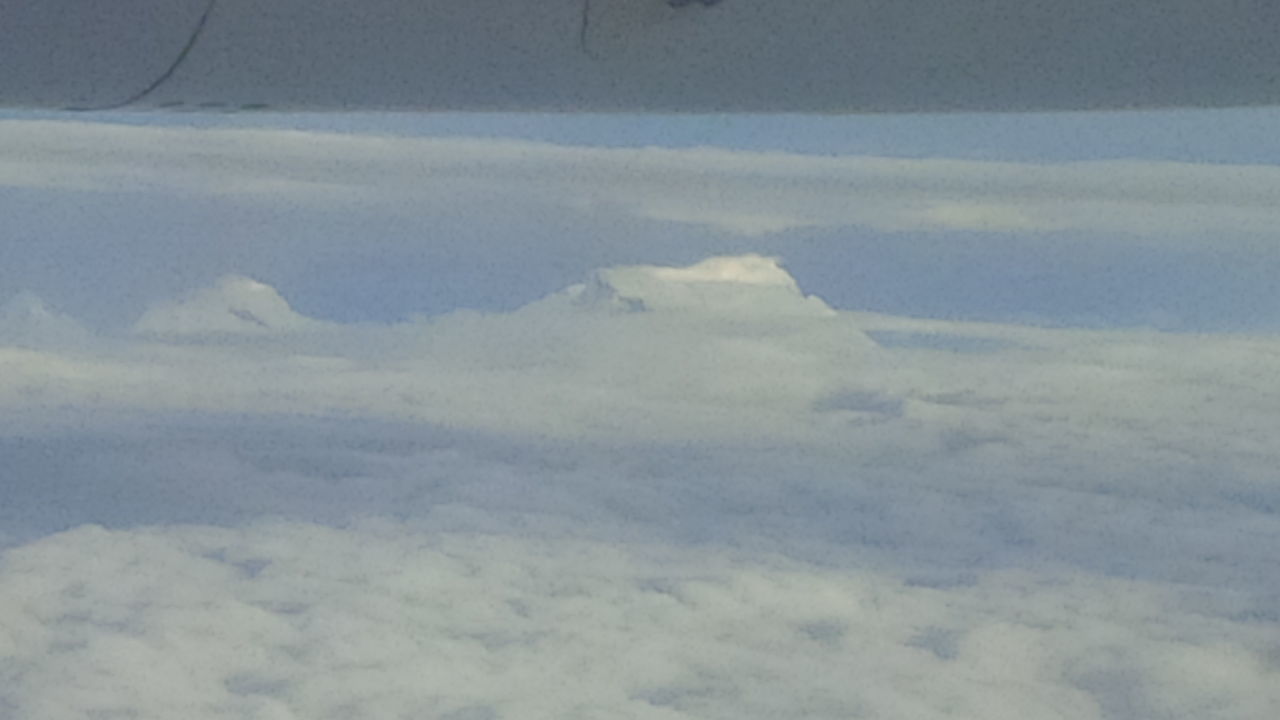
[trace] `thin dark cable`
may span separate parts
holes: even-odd
[[[79,107],[67,108],[72,111],[106,111],[119,109],[140,101],[153,92],[170,78],[187,57],[201,35],[218,0],[208,0],[207,4],[187,42],[175,59],[167,69],[149,85],[140,91],[120,102],[96,107]]]
[[[588,35],[590,22],[591,0],[583,0],[579,37],[579,44],[581,51],[589,56],[591,55],[588,45]]]

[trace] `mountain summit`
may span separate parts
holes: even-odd
[[[33,345],[60,344],[79,341],[88,337],[89,332],[74,319],[53,310],[40,298],[31,292],[22,291],[0,306],[0,344]]]
[[[257,335],[304,330],[313,327],[317,322],[295,312],[273,287],[243,276],[229,275],[221,278],[211,287],[200,290],[182,299],[160,304],[146,311],[134,326],[134,332],[162,335],[201,335],[214,334]]]
[[[669,267],[642,265],[613,267],[594,271],[584,283],[569,287],[564,292],[575,305],[592,308],[602,308],[617,312],[672,311],[738,315],[794,315],[816,317],[833,315],[834,311],[819,298],[803,294],[793,277],[781,266],[777,258],[748,254],[739,256],[716,256],[686,267]]]

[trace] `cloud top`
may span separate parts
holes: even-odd
[[[603,267],[587,282],[509,313],[462,312],[387,326],[322,324],[298,314],[271,286],[236,275],[147,312],[137,332],[77,351],[0,346],[0,455],[5,461],[0,568],[0,714],[56,720],[86,717],[443,717],[451,720],[578,716],[647,718],[864,717],[1113,720],[1130,716],[1221,720],[1274,716],[1280,687],[1274,562],[1280,543],[1274,426],[1280,399],[1276,338],[1063,330],[916,320],[834,310],[804,293],[773,257],[721,256],[687,267]],[[52,312],[30,297],[11,303],[10,322],[48,323]]]
[[[458,313],[390,326],[352,326],[323,323],[299,314],[270,285],[235,275],[180,299],[159,303],[141,316],[131,337],[111,354],[82,356],[8,351],[8,370],[0,376],[0,397],[25,413],[92,402],[99,407],[201,411],[343,413],[388,420],[439,423],[490,431],[655,440],[678,437],[709,441],[772,438],[868,452],[953,454],[995,460],[1002,451],[1056,457],[1089,444],[1101,456],[1126,464],[1177,463],[1183,451],[1225,460],[1246,474],[1265,467],[1271,446],[1255,429],[1267,426],[1272,401],[1280,394],[1274,373],[1275,341],[1264,338],[1218,337],[1208,348],[1195,337],[1138,332],[1077,331],[913,320],[833,310],[801,289],[773,257],[719,256],[687,267],[625,266],[599,269],[585,282],[509,313]],[[46,309],[29,302],[10,316],[48,320]],[[248,352],[244,339],[271,339]],[[933,338],[936,342],[891,342],[893,338]],[[1076,438],[1065,450],[1060,437]]]

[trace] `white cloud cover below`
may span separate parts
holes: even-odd
[[[0,567],[0,717],[31,718],[648,718],[1269,718],[1280,712],[1280,496],[1273,439],[1280,430],[1280,346],[1274,338],[1064,330],[917,320],[835,311],[803,292],[773,258],[722,257],[688,268],[606,267],[579,284],[508,314],[459,313],[389,326],[323,324],[298,314],[271,288],[240,277],[152,309],[129,334],[47,338],[29,327],[48,313],[9,313],[18,341],[0,348],[0,439],[6,495]]]
[[[1142,717],[1263,720],[1280,710],[1275,628],[1215,619],[1176,608],[1177,592],[1138,582],[1012,571],[989,574],[972,586],[930,589],[866,570],[829,568],[717,550],[480,535],[430,534],[379,521],[340,529],[293,523],[264,523],[237,530],[189,527],[111,532],[93,526],[50,537],[6,554],[0,570],[0,706],[9,716],[53,720],[90,717],[169,718],[683,718],[1061,718],[1065,720]]]

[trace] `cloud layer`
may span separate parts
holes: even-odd
[[[560,717],[1260,718],[1279,711],[1280,486],[1276,481],[1280,346],[1274,338],[1067,330],[919,320],[834,310],[801,289],[775,258],[751,255],[710,258],[689,267],[615,266],[508,314],[463,312],[391,325],[326,324],[297,313],[271,286],[237,276],[152,307],[129,332],[53,338],[30,328],[66,325],[28,296],[0,316],[0,443],[8,495],[0,513],[0,710],[18,717],[436,717],[462,719]]]
[[[1171,335],[1145,331],[1046,330],[1008,325],[948,323],[833,311],[817,298],[804,295],[772,258],[744,256],[713,259],[685,269],[640,266],[602,269],[583,282],[506,315],[464,312],[392,325],[336,325],[305,318],[267,285],[232,276],[180,300],[160,303],[142,315],[129,337],[86,339],[75,353],[30,342],[4,350],[0,395],[10,407],[37,415],[65,405],[120,410],[346,414],[375,419],[440,423],[477,430],[653,440],[770,437],[862,454],[887,443],[898,451],[932,454],[972,449],[978,457],[1010,452],[1048,462],[1060,449],[1074,456],[1084,448],[1117,462],[1181,464],[1189,454],[1207,461],[1228,457],[1238,473],[1265,467],[1276,404],[1276,343],[1264,337]],[[25,321],[10,312],[11,335]]]
[[[194,527],[112,533],[90,526],[9,552],[0,574],[0,705],[15,717],[76,718],[87,716],[289,718],[350,716],[471,718],[614,717],[653,718],[897,717],[942,718],[1265,718],[1280,704],[1280,672],[1267,652],[1275,632],[1170,608],[1176,597],[1144,583],[1065,576],[1050,581],[1024,572],[995,573],[968,587],[934,589],[857,568],[835,569],[714,550],[417,532],[381,521],[342,529],[283,523],[260,524],[238,531]]]
[[[184,129],[36,121],[7,121],[0,145],[0,186],[99,192],[123,188],[167,194],[230,197],[251,205],[283,201],[309,208],[415,208],[493,207],[495,199],[580,214],[606,213],[709,227],[747,236],[800,228],[860,227],[889,231],[977,231],[1037,233],[1069,230],[1130,235],[1179,246],[1202,247],[1211,242],[1274,250],[1274,229],[1280,219],[1280,169],[1268,166],[1113,160],[1067,163],[1021,163],[858,156],[835,157],[708,148],[681,149],[573,147],[526,141],[359,136],[333,133],[252,129]]]

